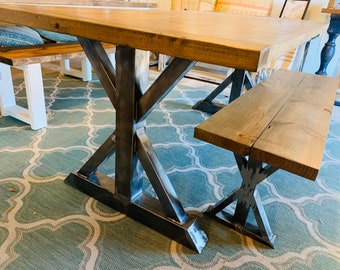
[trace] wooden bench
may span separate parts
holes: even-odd
[[[238,190],[234,191],[211,208],[206,213],[233,228],[253,238],[274,248],[276,238],[271,229],[259,195],[256,189],[257,184],[262,181],[278,169],[282,169],[310,180],[315,180],[321,165],[332,110],[336,94],[337,84],[337,79],[323,76],[292,71],[279,70],[264,81],[242,95],[195,128],[194,137],[233,152],[242,177],[242,183]],[[258,226],[246,222],[251,208]],[[235,211],[226,208],[237,200]]]
[[[2,116],[11,116],[31,125],[32,130],[36,130],[47,126],[47,121],[42,76],[41,67],[41,63],[61,61],[61,72],[64,74],[79,77],[86,81],[93,79],[91,66],[83,51],[82,46],[78,43],[52,43],[34,46],[5,47],[0,48],[0,108]],[[23,71],[26,91],[28,108],[21,107],[16,104],[15,96],[11,72],[11,67],[19,69]],[[82,66],[81,70],[72,69],[69,64],[69,60],[76,58],[82,59]],[[106,43],[104,47],[112,61],[116,46]]]

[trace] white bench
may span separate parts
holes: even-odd
[[[41,63],[60,61],[62,67],[61,71],[65,74],[79,77],[86,81],[92,80],[92,68],[79,43],[53,43],[40,45],[23,47],[8,47],[0,48],[0,108],[2,116],[11,116],[24,122],[30,124],[32,129],[36,130],[47,126],[47,122],[42,75],[41,67]],[[28,108],[24,108],[16,104],[15,96],[11,72],[11,67],[22,70],[24,75],[25,86],[27,98]],[[82,59],[82,67],[81,71],[72,69],[69,64],[70,59],[76,59]],[[105,44],[105,48],[110,58],[113,59],[115,49],[115,45]]]

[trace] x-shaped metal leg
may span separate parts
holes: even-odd
[[[232,84],[229,101],[229,103],[231,102],[241,95],[242,92],[245,86],[247,90],[251,89],[254,85],[248,71],[243,70],[239,69],[235,69],[231,75],[230,75],[216,88],[204,99],[197,102],[192,108],[195,109],[212,114],[216,113],[218,111],[226,105],[214,102],[213,101],[228,85]]]
[[[219,221],[248,236],[273,248],[274,248],[276,236],[272,232],[261,200],[256,188],[257,184],[262,181],[278,169],[267,164],[264,168],[262,162],[249,158],[244,157],[239,155],[235,155],[236,160],[243,180],[241,186],[219,202],[206,212],[206,214],[217,219]],[[256,226],[247,222],[250,209],[253,211],[257,225]],[[235,201],[237,201],[234,213],[228,209],[225,208]]]
[[[152,110],[190,69],[195,63],[191,61],[175,58],[146,92],[141,89],[135,73],[135,49],[117,45],[116,54],[116,70],[112,67],[111,63],[99,42],[78,38],[84,50],[97,74],[112,104],[116,110],[116,129],[85,164],[82,168],[68,176],[65,182],[123,213],[143,223],[165,235],[201,253],[207,241],[206,235],[199,225],[196,219],[187,215],[168,177],[159,161],[146,132],[145,120]],[[102,174],[96,170],[107,159],[115,153],[115,179]],[[143,193],[142,187],[144,170],[156,193],[157,199]]]

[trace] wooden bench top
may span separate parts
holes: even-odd
[[[80,58],[86,56],[80,44],[78,43],[52,43],[48,44],[29,46],[5,47],[0,47],[0,62],[13,66],[18,66],[30,64],[57,61],[65,59]],[[115,52],[115,46],[111,44],[107,44],[103,44],[106,51],[111,52]]]
[[[244,156],[248,155],[255,159],[315,181],[315,179],[320,168],[332,110],[335,98],[338,79],[311,74],[284,70],[278,70],[269,78],[235,100],[195,128],[194,136],[199,139],[208,142]]]

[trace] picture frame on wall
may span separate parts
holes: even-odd
[[[281,11],[280,16],[281,18],[300,19],[304,19],[306,12],[310,3],[310,0],[285,0],[283,7]]]

